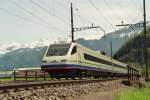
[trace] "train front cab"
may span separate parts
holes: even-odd
[[[67,78],[70,77],[74,78],[74,75],[75,77],[77,73],[76,73],[80,68],[79,61],[80,57],[78,49],[77,50],[78,46],[74,43],[69,43],[67,44],[54,44],[50,46],[49,47],[46,52],[43,58],[43,62],[41,66],[41,69],[44,71],[48,72],[52,78],[53,77],[58,78],[63,77]]]

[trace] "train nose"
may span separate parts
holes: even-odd
[[[47,63],[47,60],[43,60],[42,63]]]
[[[47,67],[45,66],[41,66],[41,70],[45,71],[46,69],[47,71]]]

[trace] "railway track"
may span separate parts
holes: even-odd
[[[24,82],[20,83],[22,82],[17,83],[1,84],[0,87],[0,92],[3,93],[12,92],[26,90],[41,88],[52,87],[66,86],[73,85],[77,85],[84,84],[93,83],[102,82],[109,81],[118,80],[115,78],[111,79],[92,79],[76,80],[67,80],[51,81],[46,81],[30,82]]]

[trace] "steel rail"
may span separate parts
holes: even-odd
[[[36,82],[32,82],[18,83],[1,84],[0,87],[0,91],[3,92],[8,92],[9,90],[18,91],[20,89],[24,89],[35,88],[39,87],[43,88],[45,86],[51,86],[56,87],[68,85],[75,85],[80,84],[78,85],[82,84],[93,83],[102,82],[109,81],[118,80],[115,78],[111,79],[97,79],[91,80],[93,79],[89,80],[66,80],[60,81],[62,80],[58,81],[50,81]]]

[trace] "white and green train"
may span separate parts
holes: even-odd
[[[48,72],[51,76],[51,77],[58,78],[64,77],[67,78],[71,77],[74,78],[79,77],[77,78],[88,77],[96,77],[94,78],[103,77],[126,77],[128,73],[128,69],[127,64],[123,63],[113,59],[111,59],[111,57],[104,55],[101,53],[87,48],[77,43],[71,42],[73,43],[67,43],[51,44],[47,49],[44,55],[42,62],[41,69],[44,71]]]

